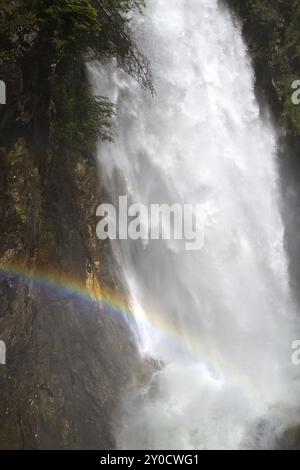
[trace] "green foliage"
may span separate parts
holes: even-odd
[[[2,48],[0,60],[23,58],[29,48],[31,53],[36,59],[45,53],[53,63],[57,63],[71,57],[75,61],[91,60],[96,58],[100,60],[108,56],[116,57],[121,65],[130,73],[146,88],[153,90],[147,61],[139,52],[131,38],[129,30],[130,18],[129,12],[135,9],[142,11],[144,4],[144,0],[16,0],[9,2],[5,0],[0,0],[0,37]]]
[[[242,18],[244,30],[249,45],[254,58],[258,80],[264,89],[269,89],[276,93],[280,110],[282,123],[291,136],[300,136],[300,106],[293,105],[291,101],[293,80],[300,79],[300,0],[228,0]]]
[[[39,25],[43,30],[48,32],[48,38],[46,34],[46,40],[51,39],[57,54],[64,52],[76,54],[85,53],[89,47],[95,47],[95,41],[102,29],[102,25],[97,10],[91,4],[90,0],[69,0],[63,1],[53,1],[48,4],[48,2],[40,8],[39,19]]]
[[[147,60],[139,52],[130,35],[130,12],[135,9],[141,12],[144,5],[144,0],[9,0],[0,0],[0,38],[2,49],[0,55],[0,75],[2,66],[5,71],[6,64],[14,67],[14,77],[22,77],[23,95],[21,99],[22,105],[17,108],[23,109],[22,117],[15,117],[21,123],[24,115],[26,123],[30,117],[34,134],[44,136],[39,140],[47,139],[52,151],[64,153],[69,149],[88,153],[95,148],[97,137],[104,140],[110,140],[110,120],[114,111],[113,106],[103,97],[93,98],[83,71],[87,61],[97,59],[116,58],[119,65],[139,81],[142,86],[154,93]],[[47,127],[47,121],[50,130],[42,131],[40,127]]]
[[[71,152],[73,156],[82,155],[89,156],[95,150],[96,138],[106,141],[111,141],[112,137],[110,129],[111,118],[114,113],[114,107],[108,100],[103,97],[93,97],[89,86],[83,82],[79,82],[74,90],[70,89],[69,84],[64,84],[56,90],[57,100],[56,109],[58,116],[52,139],[52,149],[55,153],[60,151],[64,153]]]
[[[23,208],[19,206],[16,206],[16,212],[22,223],[22,224],[26,224],[27,220],[28,222],[28,217]]]
[[[28,45],[28,41],[33,38],[37,30],[37,20],[36,11],[33,7],[34,1],[30,2],[29,0],[21,2],[14,1],[0,0],[0,40],[1,46],[0,57],[0,61],[9,61],[14,60],[21,55]]]

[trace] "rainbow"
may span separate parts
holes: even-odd
[[[16,277],[21,282],[32,282],[42,287],[50,289],[63,296],[74,296],[86,302],[100,304],[105,310],[105,311],[130,323],[141,324],[150,329],[157,327],[161,331],[166,333],[177,342],[182,343],[182,338],[179,332],[173,323],[165,321],[164,316],[153,312],[149,315],[144,315],[140,312],[131,308],[127,299],[106,286],[100,286],[98,282],[90,283],[81,283],[65,275],[59,274],[50,270],[45,270],[27,269],[18,264],[0,264],[0,276],[7,275]]]
[[[165,337],[167,341],[173,341],[177,347],[189,354],[195,361],[206,364],[211,371],[220,372],[223,377],[227,380],[238,383],[246,392],[262,404],[266,405],[269,401],[267,397],[240,371],[236,370],[235,366],[224,359],[217,350],[207,353],[211,349],[207,347],[205,338],[199,339],[199,335],[192,331],[183,336],[176,326],[174,322],[166,319],[167,316],[157,312],[147,310],[143,307],[138,309],[132,308],[126,299],[117,293],[104,286],[100,286],[98,283],[91,285],[80,283],[64,275],[59,274],[49,270],[30,270],[15,264],[0,264],[0,276],[14,276],[21,282],[32,282],[42,287],[52,289],[59,295],[66,296],[74,296],[85,302],[93,303],[98,302],[102,307],[104,312],[124,320],[134,327],[136,332],[140,329],[136,326],[146,329],[150,335],[159,333]]]
[[[0,264],[0,276],[7,275],[16,277],[21,282],[32,282],[42,287],[53,289],[57,294],[73,296],[79,298],[83,301],[93,303],[97,302],[98,303],[106,306],[112,312],[127,319],[133,316],[132,312],[128,305],[128,302],[119,295],[106,287],[100,287],[98,283],[91,285],[81,283],[72,279],[66,275],[62,275],[50,270],[39,270],[27,269],[16,264]]]

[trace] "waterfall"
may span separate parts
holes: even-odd
[[[131,201],[145,204],[176,203],[200,204],[204,215],[204,246],[202,250],[190,252],[183,250],[174,240],[126,241],[114,242],[115,254],[122,267],[128,287],[131,306],[136,318],[135,334],[142,356],[157,361],[158,366],[149,385],[137,388],[124,397],[123,427],[118,433],[118,446],[124,449],[213,449],[272,448],[286,429],[299,423],[299,390],[298,369],[291,362],[291,343],[299,337],[299,326],[289,286],[288,262],[284,247],[284,228],[280,211],[279,175],[276,158],[277,136],[267,112],[262,116],[254,92],[254,73],[239,25],[225,6],[216,0],[148,0],[145,15],[133,19],[136,40],[150,61],[157,93],[153,98],[114,63],[104,65],[94,64],[88,67],[96,94],[109,97],[118,108],[114,124],[116,135],[114,144],[100,144],[99,163],[103,182],[114,201],[118,195],[128,195]]]

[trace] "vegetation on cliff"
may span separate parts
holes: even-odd
[[[94,97],[84,70],[87,61],[113,59],[139,82],[146,89],[153,91],[148,62],[139,52],[130,34],[130,18],[133,10],[141,11],[144,5],[143,0],[10,0],[0,0],[0,77],[7,85],[7,104],[0,107],[0,211],[3,217],[3,229],[8,245],[18,246],[15,237],[26,239],[21,250],[26,254],[29,248],[31,259],[35,253],[51,251],[47,243],[41,251],[40,243],[50,231],[58,246],[61,236],[61,218],[62,196],[68,197],[58,183],[65,185],[67,181],[73,182],[70,212],[75,213],[77,204],[86,198],[90,201],[98,193],[95,187],[93,196],[85,193],[76,201],[74,181],[78,163],[85,168],[94,164],[93,155],[98,139],[111,140],[110,123],[115,107],[104,97]],[[28,162],[30,158],[32,166],[30,171],[38,181],[39,195],[33,204],[32,200],[35,189],[30,187],[33,182],[29,183],[26,191],[21,189],[28,178]],[[10,170],[14,171],[18,165],[9,157],[17,152],[20,169],[10,178]],[[85,233],[85,242],[94,237]],[[90,220],[86,226],[93,225]],[[89,204],[94,211],[94,204]]]
[[[130,12],[135,9],[142,10],[144,0],[16,0],[12,1],[0,0],[0,78],[7,83],[8,95],[6,108],[1,110],[0,127],[3,136],[13,128],[32,136],[34,141],[44,150],[48,143],[53,144],[55,152],[65,152],[70,149],[84,150],[85,154],[94,149],[96,138],[110,138],[109,129],[109,121],[114,109],[103,97],[93,99],[84,72],[84,64],[89,60],[98,59],[115,58],[120,66],[136,78],[143,87],[152,90],[151,80],[147,60],[140,54],[129,33]]]
[[[113,448],[115,444],[113,429],[116,424],[119,398],[134,380],[134,369],[140,368],[140,361],[125,320],[107,313],[106,307],[58,287],[70,283],[85,292],[100,292],[105,286],[122,293],[121,282],[113,264],[109,244],[96,238],[96,208],[103,199],[92,157],[97,138],[110,139],[109,125],[114,108],[105,98],[93,96],[85,74],[85,61],[114,59],[146,88],[152,90],[147,61],[138,51],[129,34],[130,12],[135,8],[142,8],[144,2],[136,0],[0,0],[0,77],[7,85],[7,104],[0,107],[0,338],[7,346],[7,365],[0,369],[0,449],[68,449]],[[53,277],[55,282],[46,282]]]
[[[293,82],[300,79],[300,0],[227,0],[242,19],[244,33],[254,59],[257,82],[261,89],[265,90],[271,103],[276,109],[281,118],[281,122],[286,130],[287,134],[292,138],[300,135],[300,106],[295,106],[291,99],[293,91],[292,86]]]

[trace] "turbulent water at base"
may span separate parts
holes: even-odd
[[[158,360],[160,365],[149,386],[138,387],[124,398],[123,428],[118,431],[118,446],[123,449],[215,449],[270,448],[275,446],[284,430],[299,423],[298,409],[300,394],[297,368],[291,362],[291,343],[300,336],[289,286],[288,263],[284,248],[284,228],[280,213],[279,177],[276,162],[276,134],[268,118],[261,116],[253,88],[253,70],[238,24],[227,9],[215,0],[148,0],[145,15],[134,20],[136,38],[150,61],[157,93],[154,99],[114,64],[90,66],[90,75],[96,94],[108,96],[118,107],[115,144],[100,145],[99,156],[102,179],[116,202],[119,194],[128,194],[133,203],[178,203],[201,204],[204,220],[205,244],[201,251],[187,253],[177,241],[123,241],[115,244],[115,252],[126,276],[131,304],[137,320],[136,335],[142,355]]]

